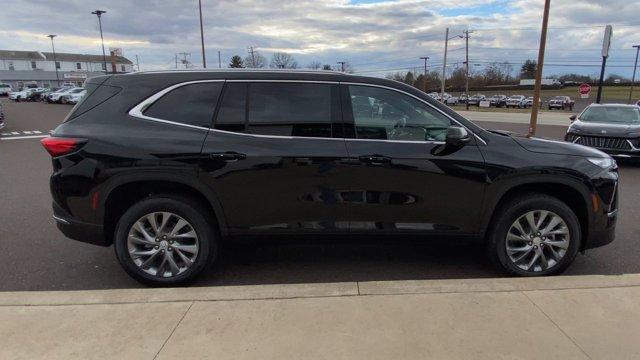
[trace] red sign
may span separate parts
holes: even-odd
[[[579,86],[579,93],[583,95],[588,95],[591,89],[591,86],[585,83],[584,83]]]

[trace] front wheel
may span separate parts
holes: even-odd
[[[144,199],[128,209],[118,222],[115,232],[115,251],[120,264],[129,275],[141,283],[158,286],[173,286],[186,283],[194,279],[209,265],[215,260],[217,253],[218,236],[214,226],[207,219],[208,212],[191,199],[170,195]]]
[[[558,274],[565,270],[573,261],[581,246],[581,233],[579,221],[574,212],[563,202],[556,198],[542,194],[528,194],[513,199],[500,208],[487,239],[487,250],[490,258],[497,267],[510,275],[525,276],[538,276]]]

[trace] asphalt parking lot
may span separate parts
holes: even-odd
[[[38,140],[60,123],[71,106],[37,103],[13,103],[2,97],[6,118],[6,127],[0,131],[0,250],[0,290],[51,290],[120,288],[141,287],[126,275],[117,263],[112,248],[104,248],[85,244],[66,239],[56,228],[51,214],[48,180],[51,170],[49,155],[43,150]],[[495,277],[501,275],[493,270],[479,245],[436,241],[420,242],[395,239],[311,242],[302,239],[294,243],[276,243],[235,246],[224,249],[222,261],[199,278],[195,286],[357,281]],[[640,247],[638,243],[640,236],[640,166],[621,163],[620,210],[616,241],[608,246],[580,254],[566,275],[640,273]],[[480,126],[523,132],[527,130],[527,124],[504,122],[504,114],[499,114],[500,122],[481,121]],[[538,135],[561,139],[567,127],[555,125],[540,125]]]

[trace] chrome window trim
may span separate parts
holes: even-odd
[[[184,82],[172,85],[150,96],[131,109],[128,113],[130,116],[142,119],[180,126],[208,131],[209,127],[204,127],[182,123],[148,116],[143,114],[145,110],[159,99],[171,91],[184,86],[194,84],[201,83],[226,82],[222,79],[217,79],[213,80],[200,80]]]
[[[221,82],[271,82],[294,83],[311,83],[343,85],[364,86],[381,88],[397,92],[411,97],[425,104],[443,115],[455,124],[464,128],[485,145],[486,141],[479,136],[474,132],[446,113],[424,100],[410,93],[388,86],[373,84],[354,82],[328,81],[316,80],[274,79],[213,79],[209,80],[197,80],[184,82],[172,85],[148,97],[132,108],[128,113],[131,116],[136,118],[195,129],[226,134],[264,138],[299,139],[309,139],[363,141],[378,141],[398,143],[444,144],[444,141],[418,141],[375,139],[339,138],[309,137],[270,135],[240,133],[187,124],[177,122],[148,116],[142,113],[156,101],[171,91],[183,86],[200,83]]]

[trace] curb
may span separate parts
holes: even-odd
[[[640,274],[564,276],[531,278],[506,278],[390,281],[294,284],[174,288],[119,289],[109,290],[9,292],[0,293],[0,306],[51,306],[74,305],[118,304],[202,301],[226,301],[354,296],[420,294],[499,292],[604,288],[640,286]]]

